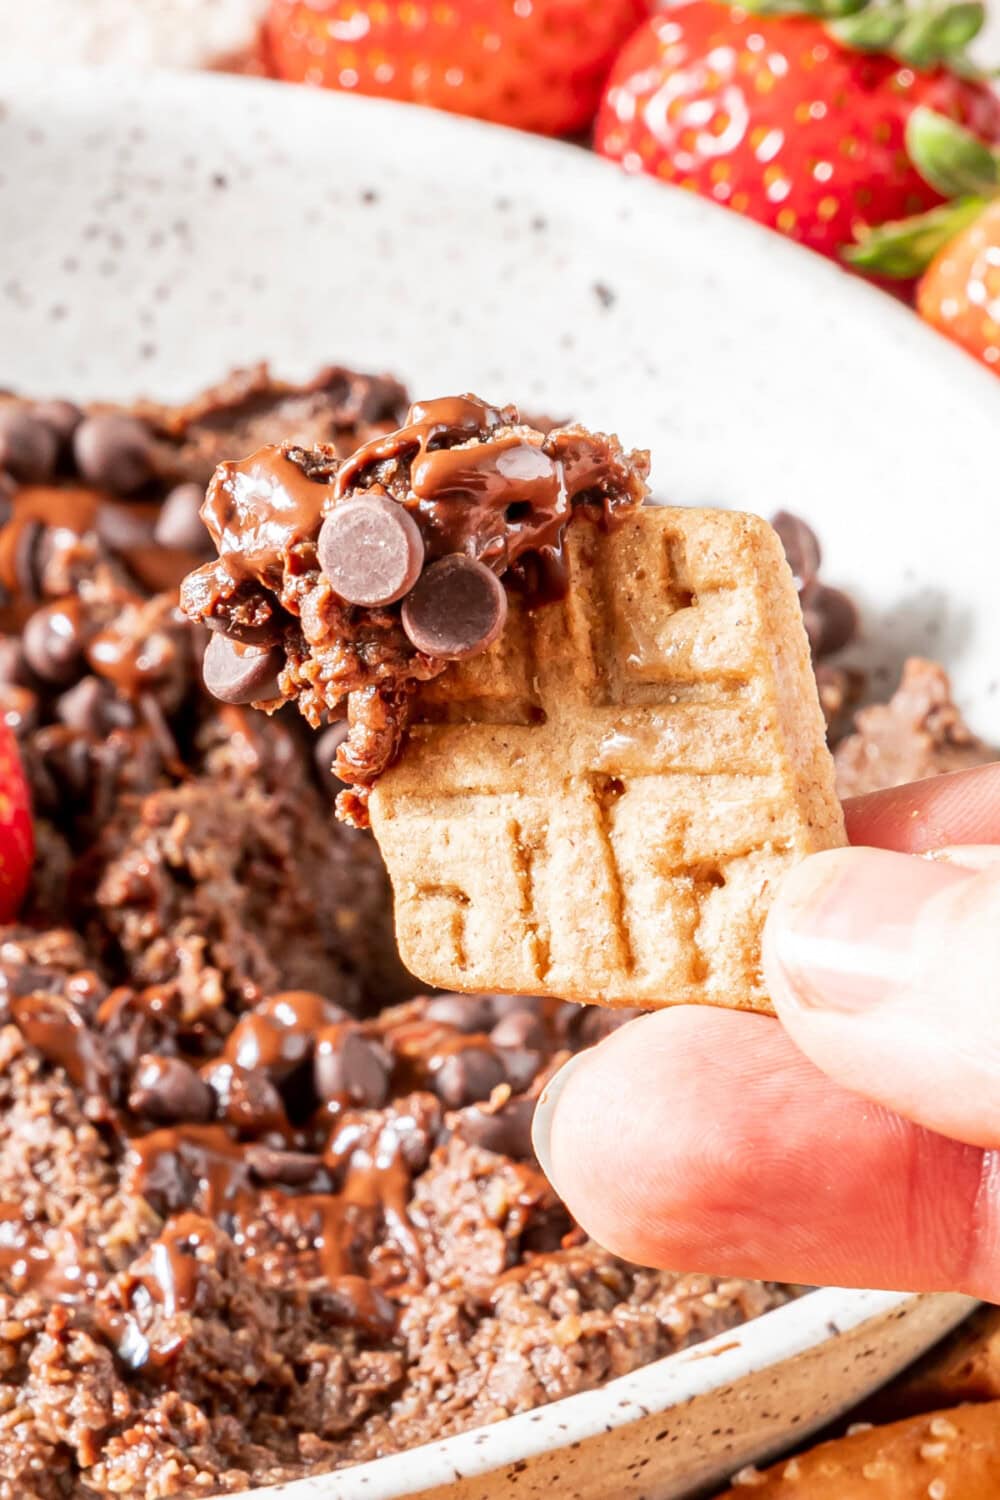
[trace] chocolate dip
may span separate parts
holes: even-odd
[[[605,527],[646,498],[647,454],[623,452],[617,440],[573,426],[542,432],[521,424],[515,407],[494,407],[470,395],[414,404],[401,428],[372,438],[344,461],[330,448],[306,449],[287,443],[220,466],[213,479],[201,514],[219,554],[184,581],[181,603],[189,617],[220,633],[230,645],[214,648],[210,688],[271,708],[293,699],[311,725],[346,718],[348,730],[335,754],[334,773],[353,787],[340,794],[337,811],[349,822],[364,824],[366,791],[398,754],[405,738],[414,687],[444,672],[448,663],[487,649],[502,631],[506,610],[505,588],[517,588],[539,607],[566,588],[561,539],[574,512],[586,513]],[[275,652],[276,679],[249,672],[238,652],[249,644]]]

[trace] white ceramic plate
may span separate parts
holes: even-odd
[[[865,661],[890,674],[906,649],[940,653],[954,670],[960,694],[978,728],[1000,740],[994,647],[996,463],[1000,384],[882,295],[719,209],[651,182],[631,179],[574,149],[406,109],[232,79],[20,72],[0,77],[0,384],[68,396],[185,396],[232,365],[269,356],[282,374],[299,375],[330,359],[402,373],[420,396],[467,389],[557,415],[571,413],[654,449],[657,490],[677,501],[800,510],[820,527],[831,579],[856,590],[866,609]],[[502,1492],[665,1497],[691,1492],[834,1414],[916,1354],[963,1313],[963,1299],[826,1291],[604,1389],[439,1445],[287,1490],[312,1500],[461,1492],[466,1498]]]
[[[892,300],[719,208],[651,181],[631,179],[580,151],[425,112],[262,83],[170,75],[32,75],[22,70],[0,82],[0,382],[98,395],[185,394],[232,362],[270,356],[284,372],[304,373],[329,357],[400,371],[420,394],[461,388],[614,427],[627,441],[653,447],[658,490],[680,503],[717,502],[768,513],[781,506],[805,512],[821,529],[831,579],[849,583],[865,606],[867,660],[891,678],[907,649],[938,653],[952,666],[961,699],[981,732],[1000,740],[999,668],[994,651],[996,468],[1000,381],[934,335]]]

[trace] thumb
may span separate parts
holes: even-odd
[[[949,860],[925,859],[878,849],[848,848],[815,855],[785,877],[765,931],[764,962],[769,991],[785,1027],[799,1048],[831,1078],[924,1126],[962,1142],[987,1147],[1000,1146],[1000,851],[971,851],[967,862],[957,849]]]

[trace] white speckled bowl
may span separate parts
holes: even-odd
[[[854,589],[866,610],[865,663],[887,678],[908,648],[942,654],[977,727],[1000,740],[1000,706],[992,627],[995,611],[994,523],[1000,384],[879,293],[720,210],[651,182],[629,180],[579,151],[425,113],[233,79],[0,72],[0,385],[74,396],[186,395],[235,364],[269,356],[282,374],[299,375],[330,359],[401,372],[421,395],[466,388],[555,414],[572,413],[653,448],[659,490],[682,503],[722,502],[768,513],[785,505],[819,523],[830,577]],[[597,1391],[375,1464],[267,1492],[271,1500],[385,1500],[398,1496],[554,1496],[651,1500],[691,1494],[833,1417],[922,1351],[966,1312],[965,1298],[826,1290]]]

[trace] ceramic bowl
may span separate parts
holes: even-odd
[[[297,377],[330,360],[396,371],[422,396],[466,389],[557,416],[571,414],[653,449],[657,492],[681,503],[724,503],[764,512],[793,508],[817,524],[826,547],[826,576],[859,596],[867,627],[858,651],[881,688],[911,649],[942,656],[977,729],[1000,740],[1000,707],[992,632],[996,593],[994,549],[981,543],[994,524],[1000,384],[883,295],[718,208],[649,181],[629,179],[579,150],[424,112],[241,80],[19,70],[0,78],[0,385],[78,397],[185,396],[237,364],[270,357],[279,373]],[[385,1500],[398,1496],[672,1497],[692,1494],[825,1422],[900,1368],[959,1320],[965,1299],[827,1289],[596,1391],[409,1453],[268,1492],[276,1500]]]

